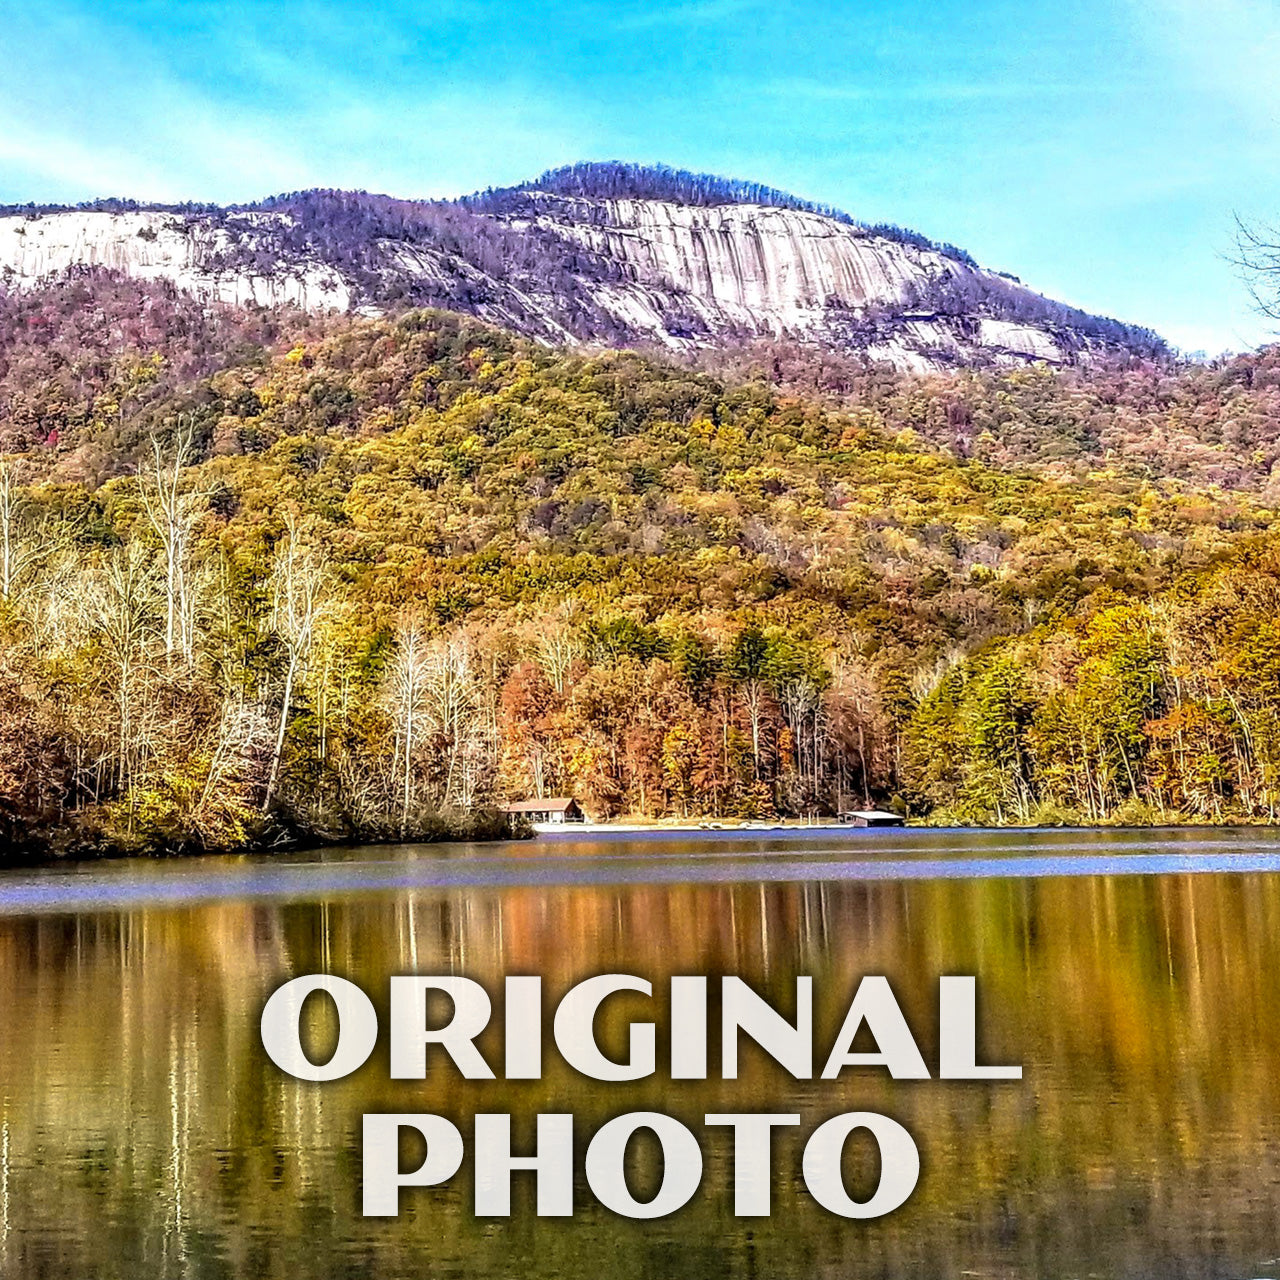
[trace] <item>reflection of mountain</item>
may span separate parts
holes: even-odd
[[[1280,1016],[1270,981],[1280,955],[1280,883],[1263,876],[1064,880],[430,891],[268,908],[246,905],[0,922],[0,996],[7,1014],[0,1052],[3,1137],[0,1273],[308,1277],[420,1273],[429,1264],[463,1275],[544,1275],[806,1275],[903,1277],[929,1274],[1190,1276],[1255,1273],[1280,1230],[1278,1201]],[[1026,1065],[1025,1085],[894,1084],[866,1071],[832,1084],[796,1084],[757,1057],[737,1084],[590,1086],[553,1067],[542,1082],[462,1087],[450,1077],[392,1086],[383,1057],[351,1081],[304,1087],[269,1068],[256,1037],[264,994],[288,974],[333,970],[378,993],[390,974],[412,970],[473,975],[497,991],[503,973],[542,973],[551,992],[595,971],[738,973],[780,998],[798,972],[813,972],[827,1022],[837,1016],[860,974],[885,972],[916,1026],[932,1027],[937,973],[978,973],[985,1053]],[[922,1184],[907,1208],[877,1226],[851,1226],[819,1214],[793,1183],[779,1186],[771,1222],[735,1224],[720,1195],[726,1151],[711,1150],[704,1194],[674,1219],[641,1227],[594,1215],[584,1194],[574,1227],[522,1218],[506,1228],[472,1221],[466,1184],[393,1225],[362,1222],[356,1210],[358,1116],[365,1110],[574,1111],[585,1133],[606,1114],[649,1107],[697,1117],[703,1109],[800,1110],[806,1131],[825,1112],[864,1107],[896,1115],[917,1135],[926,1161]]]

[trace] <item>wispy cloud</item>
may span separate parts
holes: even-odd
[[[117,32],[96,16],[65,6],[51,14],[58,56],[38,32],[16,27],[12,34],[36,74],[21,81],[0,81],[0,199],[81,199],[109,193],[164,200],[201,199],[238,200],[313,185],[367,187],[409,195],[452,195],[474,188],[478,150],[484,149],[486,180],[518,180],[544,164],[577,157],[575,116],[548,94],[516,81],[481,91],[440,78],[409,75],[393,81],[371,81],[336,44],[308,52],[295,43],[291,58],[269,41],[241,43],[245,36],[237,26],[200,50],[214,65],[232,68],[224,77],[184,75],[182,63],[134,32]],[[360,29],[361,48],[388,49],[381,36],[385,20],[374,18]]]
[[[102,193],[147,191],[166,199],[169,177],[138,161],[137,157],[123,151],[106,151],[65,136],[34,130],[0,112],[0,171],[10,171],[9,195],[13,200],[35,197],[52,189],[56,192],[92,188]],[[29,184],[25,193],[17,189],[19,180]]]
[[[160,119],[143,133],[125,123],[100,129],[54,124],[39,126],[15,111],[12,104],[0,102],[0,174],[10,173],[6,186],[12,199],[85,198],[92,195],[122,195],[170,201],[208,197],[212,188],[245,190],[249,182],[270,187],[295,184],[306,173],[303,164],[271,142],[272,132],[265,123],[235,119],[198,98],[165,94],[151,98]],[[26,191],[14,189],[20,181]]]
[[[1214,0],[1211,5],[1198,0],[1132,0],[1139,30],[1145,39],[1172,54],[1183,75],[1202,89],[1241,108],[1248,123],[1280,132],[1280,7],[1271,0]]]
[[[1190,0],[1131,0],[1137,29],[1170,70],[1170,79],[1193,104],[1202,119],[1212,121],[1215,132],[1205,158],[1227,206],[1252,216],[1270,216],[1280,212],[1280,35],[1280,6],[1272,0],[1216,0],[1209,6]]]
[[[311,185],[361,187],[410,196],[447,195],[523,179],[549,166],[582,158],[648,159],[767,182],[869,217],[915,225],[1062,296],[1187,336],[1248,327],[1247,298],[1221,256],[1233,208],[1260,218],[1280,210],[1280,6],[1275,0],[1077,0],[1068,23],[1054,6],[1006,0],[540,0],[386,0],[374,6],[341,0],[0,0],[0,45],[14,74],[0,80],[0,200],[77,200],[110,193],[148,198],[238,200]]]

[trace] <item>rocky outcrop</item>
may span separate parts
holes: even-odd
[[[1089,344],[1085,336],[990,316],[942,315],[921,304],[939,296],[996,294],[1007,307],[1022,295],[1028,308],[1038,309],[1044,301],[1005,277],[964,264],[938,251],[895,242],[810,211],[739,204],[709,207],[640,200],[590,201],[538,196],[541,210],[535,219],[516,221],[573,240],[598,257],[623,266],[623,283],[608,282],[591,289],[594,299],[626,327],[657,342],[677,347],[741,336],[794,336],[841,347],[858,346],[873,357],[911,368],[977,361],[1064,361]]]
[[[627,265],[639,281],[678,289],[724,315],[759,319],[787,327],[802,325],[830,305],[855,308],[878,302],[903,304],[923,276],[952,277],[962,268],[935,252],[924,252],[869,235],[861,229],[806,211],[746,205],[699,207],[652,201],[609,201],[594,205],[548,197],[540,225],[578,241],[596,253]]]
[[[323,262],[283,261],[274,257],[263,270],[252,271],[239,264],[245,245],[251,246],[259,234],[264,215],[232,215],[222,224],[211,219],[154,212],[116,213],[77,211],[0,218],[0,282],[11,287],[38,283],[77,267],[100,267],[138,278],[167,280],[204,299],[238,305],[296,305],[305,309],[349,309],[353,304],[352,292],[341,275]]]
[[[588,199],[532,190],[515,209],[469,210],[453,205],[388,202],[399,220],[353,217],[383,198],[336,194],[289,209],[287,199],[248,211],[70,211],[0,216],[0,282],[22,288],[76,267],[103,267],[145,279],[166,279],[204,299],[236,304],[375,311],[407,304],[445,306],[547,341],[694,347],[724,345],[760,336],[789,337],[853,351],[914,370],[962,363],[1063,362],[1094,349],[1125,345],[1125,329],[1051,303],[1009,277],[989,272],[946,250],[872,233],[846,220],[805,209],[745,203],[689,204],[657,199]]]

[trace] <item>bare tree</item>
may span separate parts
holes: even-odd
[[[391,766],[392,787],[402,837],[407,834],[412,812],[420,805],[441,809],[471,808],[495,767],[496,737],[490,717],[485,714],[485,681],[473,640],[461,630],[428,642],[424,626],[414,618],[403,621],[397,637],[396,657],[387,674],[382,699],[394,725],[395,743]]]
[[[455,805],[466,808],[473,804],[480,779],[487,762],[487,737],[484,718],[480,715],[481,695],[472,646],[468,637],[461,631],[431,646],[426,664],[425,713],[432,740],[442,756],[443,774],[439,783],[439,802],[444,807]]]
[[[400,834],[403,839],[407,833],[409,816],[415,800],[415,779],[414,754],[425,736],[424,720],[428,665],[424,630],[415,618],[402,624],[397,640],[396,657],[391,669],[387,699],[395,730],[395,746],[392,764],[392,775],[400,800]]]
[[[1258,311],[1272,320],[1280,321],[1280,228],[1268,225],[1248,223],[1236,215],[1236,246],[1235,265],[1239,267]]]
[[[575,625],[571,607],[562,604],[555,612],[540,619],[536,643],[537,661],[548,681],[559,695],[564,695],[573,664],[584,652],[579,628]]]
[[[88,622],[84,606],[83,590],[85,569],[79,558],[65,548],[54,550],[42,564],[42,571],[23,595],[23,612],[30,629],[29,642],[34,651],[48,656],[67,652],[83,639]]]
[[[822,689],[811,673],[803,672],[781,682],[778,693],[785,720],[791,730],[794,744],[794,764],[798,786],[797,802],[808,802],[820,789],[823,706],[822,701]],[[806,744],[806,734],[811,736]]]
[[[836,774],[837,801],[840,808],[845,808],[847,796],[855,781],[865,808],[871,808],[871,790],[877,745],[884,731],[877,684],[871,667],[855,652],[847,651],[834,657],[832,685],[823,696],[837,759]],[[856,774],[849,766],[855,758],[857,763]]]
[[[114,790],[123,795],[138,772],[146,749],[148,674],[154,658],[157,635],[158,574],[150,557],[135,543],[109,552],[100,568],[91,571],[83,583],[86,610],[99,640],[105,660],[103,673],[110,688],[115,722],[103,762]]]
[[[206,737],[209,762],[207,778],[192,812],[192,822],[202,835],[217,831],[217,818],[224,816],[230,808],[252,809],[261,781],[261,763],[266,757],[272,741],[272,727],[263,707],[228,700],[222,706],[219,720]]]
[[[32,570],[50,557],[60,544],[61,540],[50,537],[48,528],[29,519],[20,489],[20,464],[6,458],[0,460],[0,598],[14,602],[22,588],[28,584]]]
[[[277,547],[270,577],[271,600],[270,623],[286,654],[285,676],[276,737],[262,811],[267,812],[276,789],[291,705],[296,687],[305,672],[315,641],[317,624],[327,603],[330,575],[328,561],[323,552],[300,541],[295,524],[291,518],[286,522],[286,534]]]
[[[161,543],[165,568],[166,619],[165,644],[168,656],[179,650],[189,662],[192,658],[194,646],[195,613],[190,558],[192,532],[203,508],[205,495],[199,490],[182,490],[182,473],[194,460],[194,425],[190,419],[179,420],[171,451],[166,451],[158,434],[152,437],[152,458],[147,470],[139,474],[139,490],[146,514]]]
[[[931,664],[918,666],[911,673],[909,685],[913,696],[921,703],[938,688],[949,672],[964,660],[965,654],[961,646],[952,644],[944,653],[937,656]]]

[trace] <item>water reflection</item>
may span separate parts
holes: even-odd
[[[854,1276],[1230,1276],[1266,1274],[1280,1237],[1280,1133],[1276,1132],[1280,1015],[1272,989],[1280,943],[1280,877],[1212,874],[1038,879],[434,888],[286,903],[212,902],[194,906],[0,919],[0,990],[7,1016],[0,1041],[0,1274],[27,1275],[324,1277],[365,1275]],[[389,1082],[385,1051],[353,1079],[320,1086],[288,1080],[264,1060],[256,1023],[265,996],[288,975],[334,971],[379,994],[394,972],[465,972],[498,992],[505,973],[542,973],[551,996],[590,973],[616,969],[660,980],[673,973],[739,973],[781,1000],[797,973],[813,973],[824,1025],[839,1017],[862,973],[887,973],[932,1063],[938,974],[978,974],[986,1058],[1026,1065],[1021,1084],[897,1084],[863,1069],[832,1083],[796,1083],[759,1055],[747,1055],[739,1082],[590,1084],[550,1060],[542,1081],[466,1085],[446,1071],[421,1082]],[[359,1116],[367,1110],[436,1110],[466,1123],[473,1111],[574,1111],[584,1138],[610,1114],[652,1107],[695,1123],[706,1110],[800,1110],[803,1134],[779,1139],[773,1219],[740,1223],[731,1216],[727,1142],[710,1142],[703,1191],[687,1209],[659,1224],[630,1224],[593,1209],[585,1192],[573,1221],[539,1221],[522,1194],[511,1222],[475,1222],[466,1167],[451,1190],[406,1195],[402,1219],[379,1223],[359,1217]],[[824,1115],[849,1108],[886,1111],[916,1134],[925,1164],[920,1186],[907,1207],[880,1224],[845,1223],[813,1207],[795,1173],[802,1136]]]

